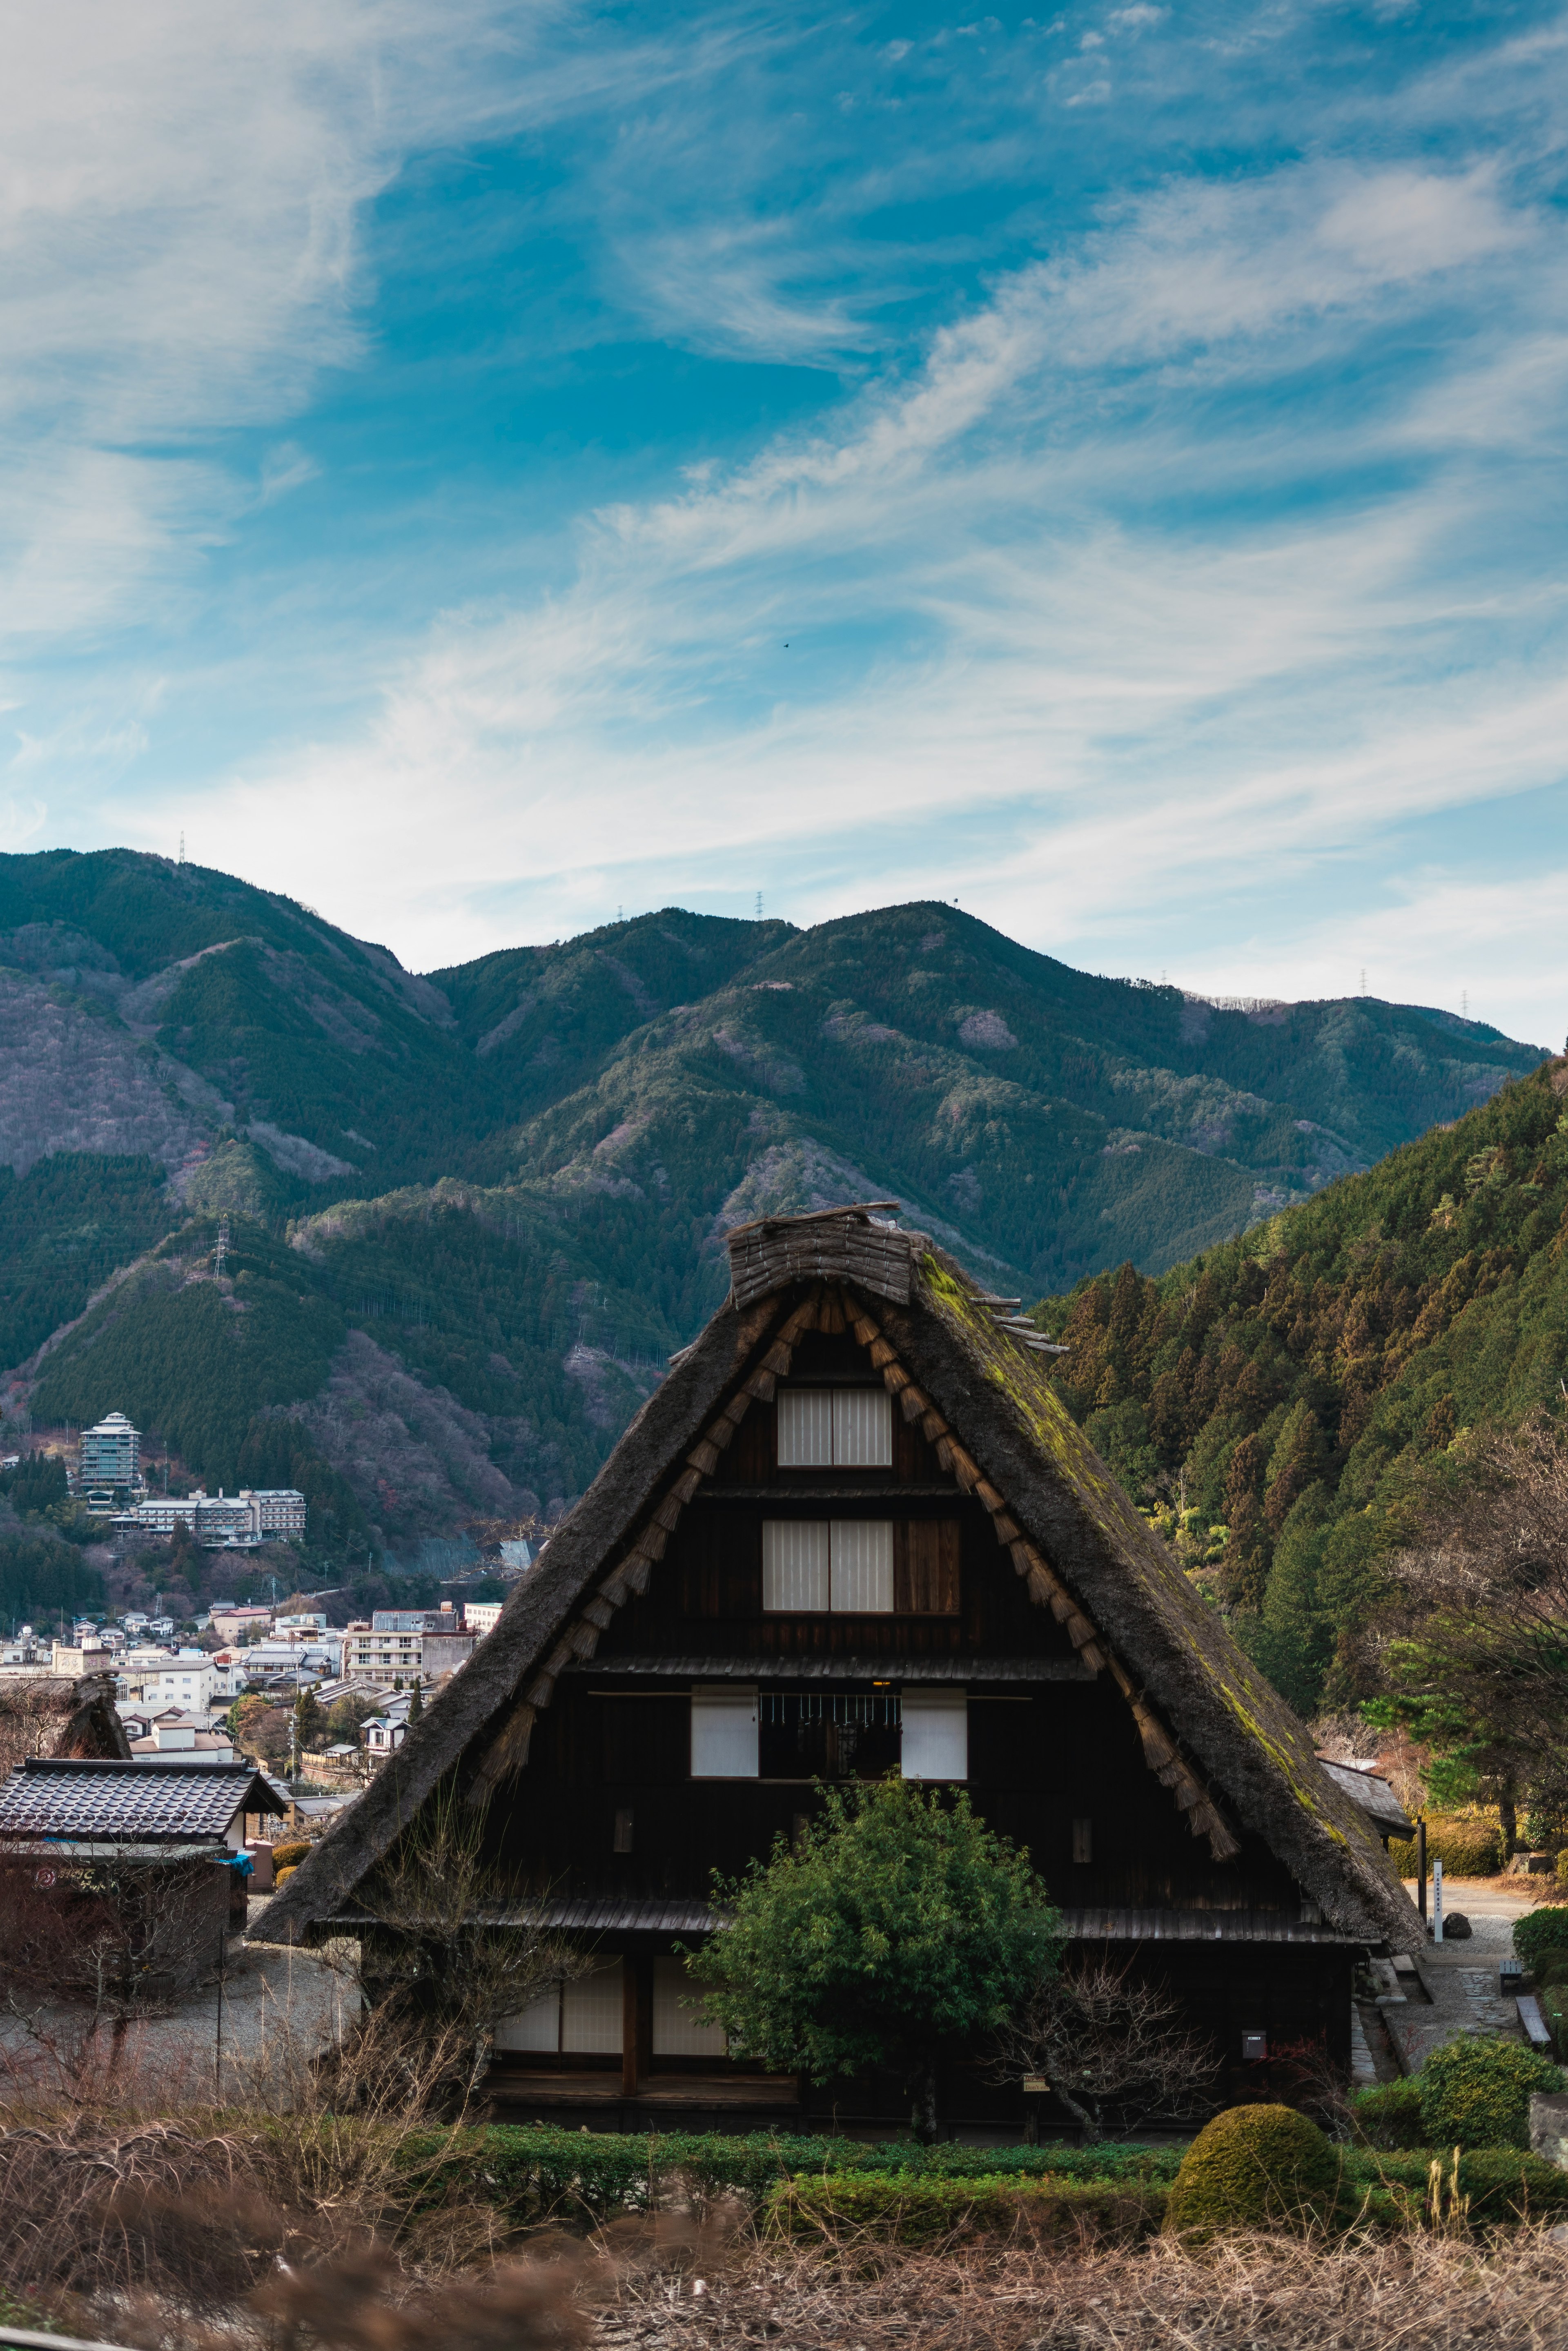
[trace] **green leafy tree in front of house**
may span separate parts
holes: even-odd
[[[937,2131],[937,2071],[943,2053],[996,2031],[1015,2004],[1019,1986],[1046,1979],[1055,1967],[1063,1934],[1061,1918],[1024,1851],[993,1832],[974,1813],[967,1799],[893,1779],[824,1795],[822,1811],[791,1846],[783,1837],[737,1881],[716,1880],[716,1902],[731,1915],[702,1951],[688,1956],[687,1966],[704,1987],[707,2010],[746,2053],[824,2081],[884,2068],[896,2072],[910,2090],[915,2133],[928,2143]]]

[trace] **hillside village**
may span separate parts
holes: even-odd
[[[601,2211],[689,2193],[691,2154],[761,2210],[799,2198],[807,2172],[841,2182],[810,2229],[961,2210],[1050,2237],[1039,2196],[1066,2194],[1088,2242],[1140,2244],[1178,2216],[1213,2130],[1301,2128],[1290,2161],[1329,2166],[1343,2224],[1417,2234],[1435,2223],[1432,2147],[1452,2141],[1451,2198],[1508,2231],[1568,2214],[1568,1777],[1551,1712],[1509,1710],[1508,1672],[1458,1648],[1487,1612],[1411,1618],[1406,1552],[1442,1521],[1462,1547],[1522,1483],[1568,1543],[1568,1468],[1556,1428],[1564,1062],[1531,1057],[1482,1101],[1376,1161],[1263,1200],[1186,1262],[1108,1263],[1042,1299],[989,1249],[880,1192],[846,1202],[839,1161],[760,1159],[796,1196],[780,1211],[753,1173],[706,1243],[704,1277],[643,1355],[618,1341],[618,1391],[582,1378],[581,1489],[544,1496],[500,1467],[512,1444],[465,1396],[448,1340],[501,1267],[538,1264],[516,1190],[437,1187],[287,1214],[254,1193],[183,1221],[17,1375],[0,1471],[8,1616],[0,1660],[0,1883],[15,1931],[0,1959],[0,2065],[24,2102],[136,2099],[150,2068],[252,2109],[384,2115],[463,2132],[487,2172],[458,2199],[489,2231],[534,2228],[640,2146],[643,2188],[592,2189]],[[439,1457],[415,1559],[387,1538],[405,1502],[350,1433],[380,1416]],[[425,1259],[419,1309],[373,1342],[369,1248],[395,1233]],[[834,1919],[887,1956],[825,1990],[800,1963]],[[1319,2210],[1298,2203],[1235,2206],[1235,2225]],[[249,1391],[260,1351],[296,1372]],[[1260,2138],[1255,2177],[1287,2159]]]

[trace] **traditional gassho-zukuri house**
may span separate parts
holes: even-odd
[[[369,1923],[361,1883],[433,1791],[482,1809],[489,1851],[535,1896],[528,1914],[580,1939],[593,1966],[499,2030],[491,2084],[498,2111],[591,2122],[595,2127],[900,2126],[908,2105],[894,2080],[815,2086],[737,2060],[694,2006],[676,1948],[701,1943],[713,1870],[733,1875],[813,1812],[821,1782],[888,1772],[964,1788],[994,1827],[1027,1846],[1080,1948],[1134,1960],[1174,1987],[1223,2053],[1230,2097],[1267,2093],[1270,2050],[1309,2038],[1348,2059],[1354,1966],[1368,1954],[1417,1949],[1423,1930],[1367,1813],[1320,1766],[1302,1725],[1244,1656],[1099,1459],[1050,1388],[1043,1341],[931,1243],[856,1209],[766,1222],[731,1235],[732,1294],[651,1398],[475,1656],[252,1930],[265,1940],[298,1940]],[[977,2053],[954,2053],[940,2090],[947,2126],[1023,2126],[1024,2092],[988,2082]]]

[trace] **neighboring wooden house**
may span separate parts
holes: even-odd
[[[57,1756],[27,1759],[0,1784],[0,1855],[26,1855],[63,1876],[79,1876],[139,1889],[137,1897],[156,1905],[159,1869],[181,1866],[183,1882],[201,1884],[200,1898],[184,1894],[182,1906],[193,1938],[246,1922],[246,1879],[252,1867],[245,1852],[246,1815],[277,1815],[282,1808],[268,1782],[253,1768],[177,1756],[88,1760]]]
[[[373,1919],[368,1874],[434,1790],[481,1809],[489,1853],[529,1898],[505,1916],[549,1923],[591,1950],[592,1969],[498,2032],[493,2087],[515,2110],[633,2128],[674,2121],[883,2127],[904,2118],[897,2085],[772,2079],[730,2059],[721,2036],[693,2014],[676,1949],[707,1930],[712,1871],[734,1874],[814,1810],[820,1782],[888,1771],[963,1788],[995,1827],[1027,1845],[1081,1949],[1128,1959],[1171,1982],[1222,2052],[1232,2097],[1264,2092],[1271,2047],[1312,2037],[1348,2059],[1354,1966],[1365,1952],[1415,1948],[1422,1929],[1364,1810],[1321,1768],[1306,1733],[1125,1497],[1051,1389],[1040,1336],[930,1243],[850,1210],[765,1224],[731,1235],[732,1294],[644,1407],[464,1673],[443,1692],[361,1800],[308,1859],[253,1930],[263,1939],[306,1939]],[[971,2052],[948,2064],[941,2105],[950,2126],[1020,2126],[1022,2092],[988,2085]]]

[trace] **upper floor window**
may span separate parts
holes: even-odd
[[[844,1387],[829,1389],[782,1389],[778,1395],[778,1458],[779,1467],[848,1467],[891,1468],[893,1459],[891,1398],[883,1388]]]
[[[961,1531],[956,1520],[765,1520],[762,1526],[763,1608],[766,1613],[843,1613],[953,1615],[959,1612]]]
[[[763,1526],[763,1604],[764,1611],[893,1613],[894,1603],[894,1528],[891,1520],[765,1520]]]

